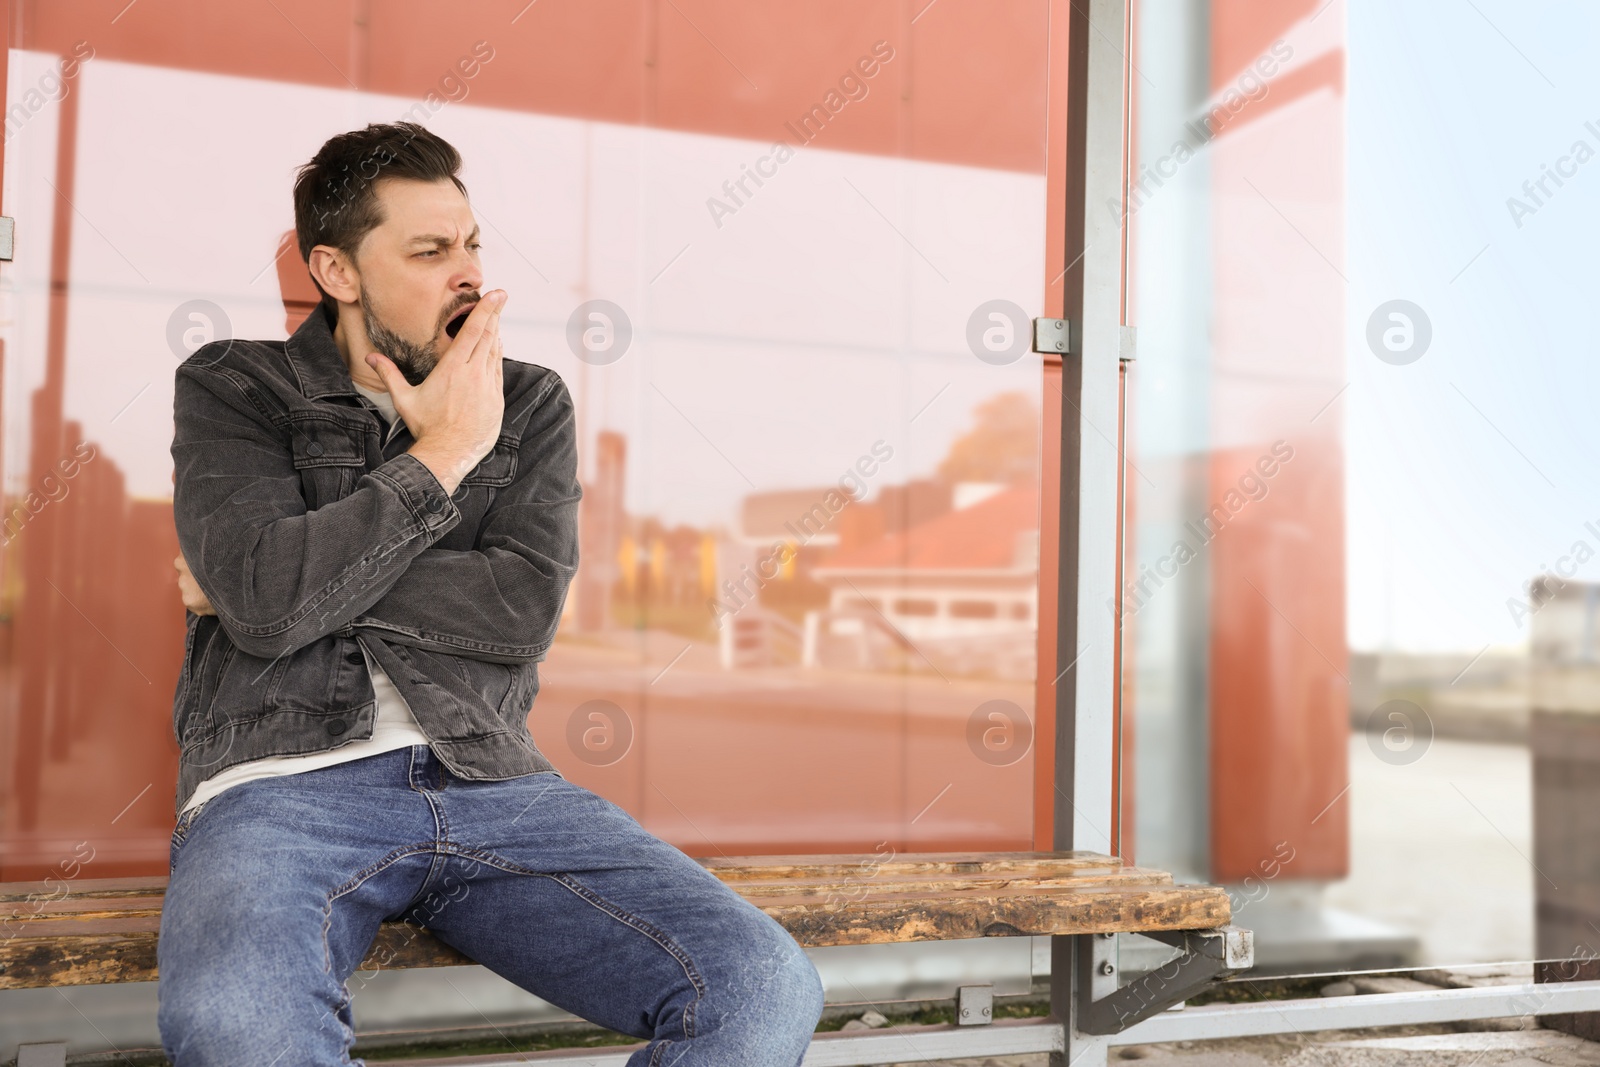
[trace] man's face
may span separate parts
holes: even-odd
[[[370,347],[393,360],[411,386],[422,382],[451,342],[463,314],[479,300],[482,283],[477,226],[467,200],[451,181],[427,182],[393,179],[381,180],[375,188],[385,222],[365,235],[354,258],[360,277],[360,305]]]

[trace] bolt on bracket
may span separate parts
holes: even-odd
[[[1079,948],[1076,1030],[1088,1035],[1116,1034],[1195,995],[1217,979],[1253,967],[1253,932],[1230,925],[1209,930],[1140,932],[1144,935],[1181,949],[1181,956],[1119,988],[1114,985],[1116,969],[1110,958],[1115,942],[1097,938],[1088,941]]]
[[[985,1025],[992,1022],[993,1014],[993,988],[992,984],[962,986],[958,988],[956,1002],[956,1012],[958,1025]]]
[[[1033,351],[1037,353],[1066,355],[1076,350],[1075,342],[1077,338],[1069,320],[1052,318],[1034,318]]]

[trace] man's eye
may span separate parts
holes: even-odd
[[[437,255],[437,250],[430,250],[428,251],[420,252],[416,254],[419,257],[426,256],[430,256]]]

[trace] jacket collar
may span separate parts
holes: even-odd
[[[348,369],[333,336],[335,321],[324,304],[319,301],[286,342],[286,354],[304,395],[310,400],[332,395],[342,395],[364,400],[355,389]]]

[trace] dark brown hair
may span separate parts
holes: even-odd
[[[365,235],[384,221],[374,186],[381,179],[407,179],[428,182],[451,180],[465,197],[467,190],[458,177],[461,155],[452,145],[415,122],[369,124],[365,129],[339,134],[326,141],[311,160],[299,168],[293,190],[296,235],[302,261],[309,263],[309,250],[318,245],[329,245],[353,257]],[[324,305],[332,307],[334,302],[312,277]]]

